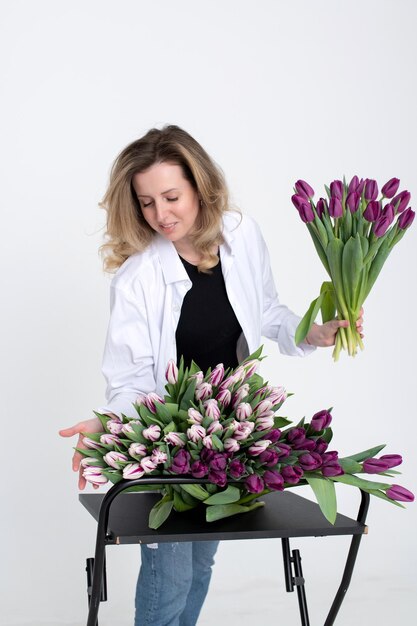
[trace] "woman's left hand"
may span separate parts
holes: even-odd
[[[324,323],[323,325],[313,324],[306,338],[306,343],[319,347],[325,347],[334,346],[337,332],[340,327],[345,327],[349,326],[349,320],[335,320],[337,319]],[[356,324],[357,329],[362,339],[363,337],[363,308],[361,308]]]

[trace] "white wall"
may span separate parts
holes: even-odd
[[[3,491],[8,499],[1,518],[1,625],[82,625],[86,614],[84,558],[93,554],[95,523],[77,502],[76,480],[70,469],[71,443],[57,437],[57,430],[88,416],[104,397],[100,365],[108,312],[108,279],[103,275],[97,252],[102,236],[105,214],[96,206],[105,189],[110,164],[120,149],[155,125],[174,122],[192,133],[224,168],[236,204],[258,219],[268,242],[281,299],[301,314],[317,293],[324,275],[307,232],[289,201],[295,179],[304,178],[319,190],[334,178],[356,174],[382,182],[394,175],[416,196],[416,4],[411,0],[350,1],[156,0],[70,0],[2,0],[1,50],[2,152],[2,324]],[[416,491],[416,454],[415,385],[416,235],[414,226],[393,253],[366,304],[366,350],[354,360],[344,355],[336,365],[326,349],[303,361],[278,355],[268,343],[264,374],[272,381],[297,393],[287,403],[285,414],[297,418],[334,405],[335,446],[343,455],[386,441],[387,452],[404,454],[402,484]],[[416,505],[404,511],[375,499],[369,514],[370,533],[363,541],[355,575],[338,623],[347,626],[356,621],[410,626],[415,608]],[[284,590],[279,541],[232,542],[222,545],[201,624],[250,624],[254,620],[298,624],[295,594],[287,596]],[[339,579],[346,538],[293,541],[302,551],[312,623],[321,624]],[[108,549],[109,602],[101,607],[101,625],[132,624],[132,602],[140,548],[132,546]],[[354,515],[357,495],[343,488],[339,492],[340,510]]]

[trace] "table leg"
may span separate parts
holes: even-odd
[[[293,592],[295,586],[297,590],[298,601],[302,626],[310,626],[305,589],[305,581],[302,570],[301,562],[301,558],[299,550],[293,550],[291,556],[289,540],[288,538],[284,538],[281,540],[282,544],[284,569],[286,588],[286,592]],[[292,570],[294,567],[294,576]]]

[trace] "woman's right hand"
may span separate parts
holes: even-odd
[[[78,434],[79,435],[76,447],[78,448],[87,449],[83,442],[84,437],[82,433],[94,433],[103,431],[103,426],[98,418],[93,418],[88,420],[80,422],[74,426],[64,429],[60,429],[59,434],[63,437],[71,437]],[[83,456],[80,452],[76,451],[75,452],[72,459],[72,469],[79,472],[79,477],[78,486],[81,490],[85,488],[86,484],[86,480],[82,474],[83,468],[80,464]],[[95,484],[94,487],[98,488]]]

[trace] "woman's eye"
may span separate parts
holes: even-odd
[[[146,203],[142,203],[142,207],[145,208],[151,206],[152,202],[153,201]]]
[[[174,202],[178,200],[178,198],[176,197],[174,198],[166,198],[168,202]]]

